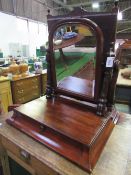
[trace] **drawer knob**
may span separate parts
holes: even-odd
[[[20,155],[22,159],[23,160],[27,162],[31,161],[30,160],[30,155],[27,151],[23,150],[20,150]]]

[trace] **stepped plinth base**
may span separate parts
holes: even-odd
[[[14,114],[11,118],[7,119],[7,123],[18,129],[23,132],[32,137],[36,140],[40,142],[61,155],[75,163],[88,172],[92,171],[112,131],[118,118],[118,113],[114,110],[107,115],[106,117],[102,117],[98,116],[93,112],[87,109],[85,105],[78,105],[77,103],[62,99],[58,98],[54,100],[46,100],[45,98],[41,98],[22,105],[14,110]]]

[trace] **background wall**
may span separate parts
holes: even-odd
[[[32,56],[36,54],[36,47],[39,48],[40,46],[45,44],[48,39],[48,35],[47,26],[48,25],[40,23],[22,19],[18,18],[14,16],[5,14],[0,12],[0,49],[1,47],[3,54],[4,52],[4,56],[7,56],[12,54],[11,50],[13,49],[13,43],[20,46],[20,45],[24,45],[29,46],[29,56]]]

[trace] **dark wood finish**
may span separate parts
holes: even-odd
[[[117,60],[114,56],[114,63],[112,67],[106,67],[107,56],[111,56],[110,50],[114,48],[116,21],[117,13],[88,13],[83,10],[78,9],[70,13],[70,16],[56,17],[48,16],[49,32],[49,47],[47,51],[47,81],[46,98],[41,98],[20,106],[14,110],[14,114],[11,118],[7,119],[7,123],[22,131],[53,150],[70,160],[89,172],[91,172],[95,165],[109,137],[111,132],[117,121],[119,116],[113,105],[110,109],[110,107],[113,103],[113,94],[117,77]],[[97,40],[96,55],[95,83],[94,98],[92,98],[92,93],[91,89],[92,85],[91,80],[88,81],[73,77],[69,77],[63,81],[61,81],[57,87],[56,78],[54,52],[53,36],[56,29],[64,25],[73,23],[78,24],[82,24],[91,28],[92,32],[94,32]],[[86,74],[82,70],[78,74]],[[92,106],[89,109],[89,100]],[[81,86],[79,85],[81,80],[82,82]],[[73,99],[69,98],[73,96]]]
[[[102,69],[101,64],[103,60],[103,34],[101,30],[98,25],[97,25],[92,21],[88,19],[82,19],[76,18],[72,19],[73,18],[59,21],[53,25],[51,30],[49,34],[49,46],[50,54],[48,54],[48,57],[49,63],[52,69],[51,70],[49,73],[51,77],[52,81],[52,87],[56,93],[57,92],[58,92],[60,88],[58,89],[57,85],[55,69],[55,60],[53,56],[53,39],[54,33],[59,26],[60,28],[60,26],[72,23],[78,24],[82,24],[90,28],[93,33],[95,33],[96,38],[97,42],[96,53],[96,70],[95,79],[94,102],[98,101],[100,88],[101,86],[100,82],[101,82]],[[89,100],[88,95],[87,97],[85,93],[85,97],[87,101]],[[77,94],[77,95],[78,100],[80,96],[81,99],[81,95],[79,94]]]
[[[110,108],[112,108],[115,102],[115,96],[116,84],[119,71],[119,60],[116,58],[114,62],[114,66],[112,72],[111,80],[109,86],[107,97],[107,106]]]
[[[116,30],[117,22],[116,24],[117,19],[117,15],[118,7],[116,11],[114,10],[111,12],[89,12],[83,9],[79,8],[75,8],[73,11],[65,15],[55,16],[51,16],[53,15],[48,14],[47,19],[48,17],[48,27],[49,33],[51,30],[53,25],[57,22],[64,19],[75,18],[84,18],[92,20],[95,23],[100,27],[104,36],[104,53],[109,52],[110,50],[111,44],[115,42]],[[103,55],[106,56],[106,55],[107,54]]]
[[[42,99],[38,99],[23,105],[15,109],[14,108],[14,113],[13,117],[7,120],[8,123],[13,126],[39,141],[58,153],[62,155],[77,164],[84,169],[91,172],[96,163],[103,148],[114,126],[115,121],[117,120],[118,116],[115,110],[114,110],[104,118],[99,117],[94,113],[86,109],[86,107],[78,104],[74,102],[60,98],[55,99],[51,100],[47,100],[44,98]]]
[[[20,104],[25,103],[34,99],[39,98],[41,93],[40,80],[40,75],[33,75],[28,77],[27,77],[17,80],[13,80],[11,81],[11,85],[13,101],[14,104]]]
[[[109,106],[113,106],[114,100],[114,91],[118,72],[116,68],[115,69],[117,60],[115,59],[114,64],[111,68],[106,68],[106,65],[107,57],[111,56],[110,53],[111,50],[114,50],[115,37],[116,27],[117,16],[117,12],[113,11],[112,13],[89,13],[83,9],[77,8],[67,16],[54,16],[48,15],[49,42],[49,52],[47,56],[48,62],[50,68],[48,70],[48,77],[50,84],[47,85],[50,87],[50,92],[48,87],[47,91],[51,93],[46,97],[50,96],[50,98],[54,96],[55,95],[62,94],[66,96],[78,98],[76,99],[80,100],[91,101],[92,103],[97,104],[97,108],[96,111],[98,115],[100,115],[104,116],[107,111],[111,109],[110,108]],[[95,78],[94,95],[92,99],[90,95],[84,91],[79,91],[79,93],[75,91],[74,92],[67,88],[62,88],[57,83],[56,79],[55,66],[55,62],[53,52],[54,47],[53,44],[53,40],[54,32],[55,32],[57,28],[61,27],[63,25],[69,25],[74,23],[75,24],[81,24],[86,26],[90,28],[90,29],[96,37],[96,57]],[[64,86],[69,88],[70,83]],[[78,81],[77,84],[71,85],[77,87]],[[63,45],[62,48],[66,46],[67,45]],[[84,92],[85,94],[83,98],[83,96]],[[57,47],[61,47],[61,45]],[[115,58],[115,54],[113,57]],[[70,81],[66,81],[67,83]],[[110,102],[107,101],[109,100]]]

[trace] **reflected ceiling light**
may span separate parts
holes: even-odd
[[[122,20],[123,19],[122,12],[120,12],[118,11],[117,19],[120,20]]]
[[[92,4],[92,8],[99,8],[99,3],[96,2]]]

